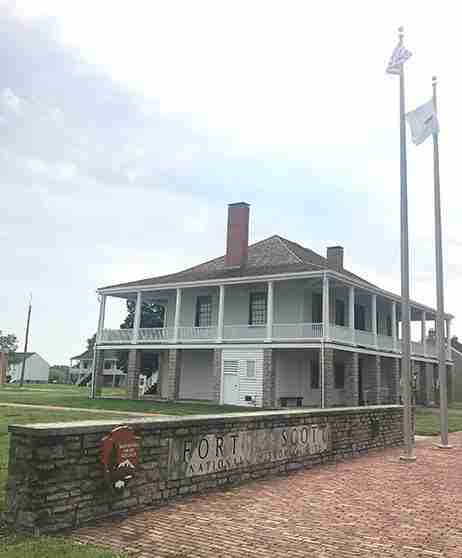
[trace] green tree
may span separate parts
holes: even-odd
[[[159,304],[146,302],[141,304],[141,309],[140,328],[160,328],[164,326],[165,308]],[[136,302],[128,300],[127,303],[127,315],[124,321],[121,325],[121,329],[131,329],[134,325],[134,319],[136,306]]]
[[[8,352],[13,353],[17,350],[18,346],[18,342],[17,337],[13,334],[9,334],[3,335],[1,330],[0,332],[0,349]]]
[[[87,339],[87,349],[91,355],[93,354],[94,346],[96,342],[96,332],[93,336]]]
[[[165,312],[165,308],[159,304],[144,302],[141,307],[140,328],[160,328],[164,327]],[[158,367],[158,357],[157,353],[152,353],[148,351],[142,351],[141,356],[141,373],[149,375]],[[122,329],[133,329],[136,306],[136,301],[127,301],[127,315],[120,327]],[[119,368],[127,374],[128,364],[128,351],[119,351],[118,358]]]

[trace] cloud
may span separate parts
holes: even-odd
[[[33,347],[56,361],[77,353],[96,325],[95,287],[174,271],[223,254],[227,203],[244,199],[252,204],[251,234],[253,241],[277,233],[324,253],[327,245],[343,243],[348,267],[390,290],[399,291],[399,159],[396,80],[383,74],[394,40],[393,9],[361,6],[361,18],[350,20],[360,4],[327,3],[313,11],[294,2],[288,7],[271,3],[237,3],[219,9],[215,2],[201,2],[197,5],[142,3],[137,11],[111,3],[111,19],[107,21],[106,3],[68,2],[1,3],[0,161],[2,168],[2,200],[7,197],[8,207],[0,234],[8,267],[2,278],[8,297],[2,299],[3,328],[21,334],[23,327],[21,308],[29,290],[34,290]],[[419,52],[409,64],[408,107],[421,103],[430,63],[441,68],[441,141],[445,247],[448,311],[462,311],[456,292],[461,232],[458,188],[458,106],[455,49],[447,50],[449,38],[441,35],[430,47],[425,30],[427,15],[411,39]],[[408,150],[412,297],[430,304],[434,301],[433,222],[431,144]],[[413,9],[399,7],[404,19],[412,21]],[[440,24],[451,25],[449,15],[436,17]]]

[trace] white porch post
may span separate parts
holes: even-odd
[[[377,345],[377,295],[373,293],[371,301],[371,313],[372,331],[374,338],[374,343],[376,347]]]
[[[96,342],[98,343],[102,341],[102,335],[104,328],[105,317],[106,305],[106,295],[101,295],[100,306],[99,318],[98,323],[97,337]]]
[[[396,302],[392,302],[391,323],[391,332],[392,336],[393,350],[396,351],[397,349],[397,323],[396,306]]]
[[[329,338],[329,315],[330,317],[329,310],[329,277],[324,273],[323,280],[323,287],[322,306],[323,328],[323,338]]]
[[[224,310],[225,290],[225,286],[220,284],[219,289],[219,301],[218,314],[217,337],[217,342],[222,342],[224,337]]]
[[[348,322],[351,334],[351,341],[355,344],[355,289],[352,285],[349,288],[349,299],[348,297],[349,305],[349,315]]]
[[[267,326],[266,337],[265,342],[272,342],[273,325],[274,305],[274,285],[273,281],[268,281],[267,300]]]
[[[132,343],[135,344],[138,342],[139,333],[139,329],[141,317],[142,295],[141,291],[137,291],[137,295],[135,311],[133,328]]]
[[[176,293],[176,302],[175,313],[174,324],[173,339],[173,343],[177,343],[178,339],[178,335],[180,320],[181,307],[182,297],[182,290],[181,288],[177,288]]]
[[[421,341],[423,348],[423,353],[425,357],[427,352],[426,349],[426,315],[425,311],[422,311],[421,316]]]

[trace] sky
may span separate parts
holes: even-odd
[[[406,65],[406,111],[429,100],[432,74],[439,77],[438,89],[446,310],[456,316],[450,332],[457,335],[462,307],[458,286],[462,277],[462,234],[459,151],[460,109],[460,18],[457,3],[398,2],[255,0],[140,1],[0,0],[0,167],[2,171],[0,237],[2,251],[0,309],[0,331],[16,334],[22,348],[29,295],[34,295],[29,349],[40,353],[51,364],[64,364],[85,348],[86,339],[95,332],[98,314],[97,287],[179,271],[224,253],[227,204],[241,200],[251,204],[251,242],[276,234],[300,243],[324,255],[327,246],[341,244],[345,249],[345,267],[388,290],[400,293],[399,140],[398,77],[385,74],[385,67],[397,40],[397,27],[404,24],[406,46],[414,54]],[[433,187],[431,139],[420,146],[411,145],[408,133],[408,176],[411,298],[435,306]],[[124,312],[120,302],[109,305],[106,325],[118,327]]]

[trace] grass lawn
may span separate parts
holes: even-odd
[[[208,402],[175,402],[137,401],[122,399],[99,399],[93,400],[89,399],[89,387],[84,387],[54,384],[40,384],[34,385],[30,384],[21,388],[15,385],[0,386],[0,402],[32,404],[37,405],[62,406],[78,408],[141,412],[148,412],[172,415],[211,414],[221,414],[227,412],[235,412],[249,411],[253,409],[231,406],[218,405]],[[125,390],[118,388],[103,388],[103,396],[114,397],[125,397]]]
[[[440,435],[440,419],[438,409],[426,409],[418,408],[416,412],[416,435]],[[460,409],[455,409],[451,404],[451,408],[448,411],[448,428],[449,432],[462,431],[462,414]]]
[[[53,558],[57,557],[62,558],[124,558],[128,555],[122,554],[116,554],[109,550],[99,547],[91,545],[80,545],[61,538],[42,537],[30,538],[8,536],[4,539],[0,539],[0,558]]]
[[[118,558],[123,556],[98,547],[75,545],[63,539],[57,539],[46,537],[31,538],[25,537],[18,537],[4,530],[0,527],[0,557],[17,558],[52,558],[56,557],[77,558]],[[71,411],[54,411],[35,409],[7,407],[0,407],[0,514],[4,508],[4,492],[7,475],[9,440],[8,431],[8,425],[12,423],[24,423],[87,420],[108,419],[112,415]],[[122,420],[124,415],[118,415]]]

